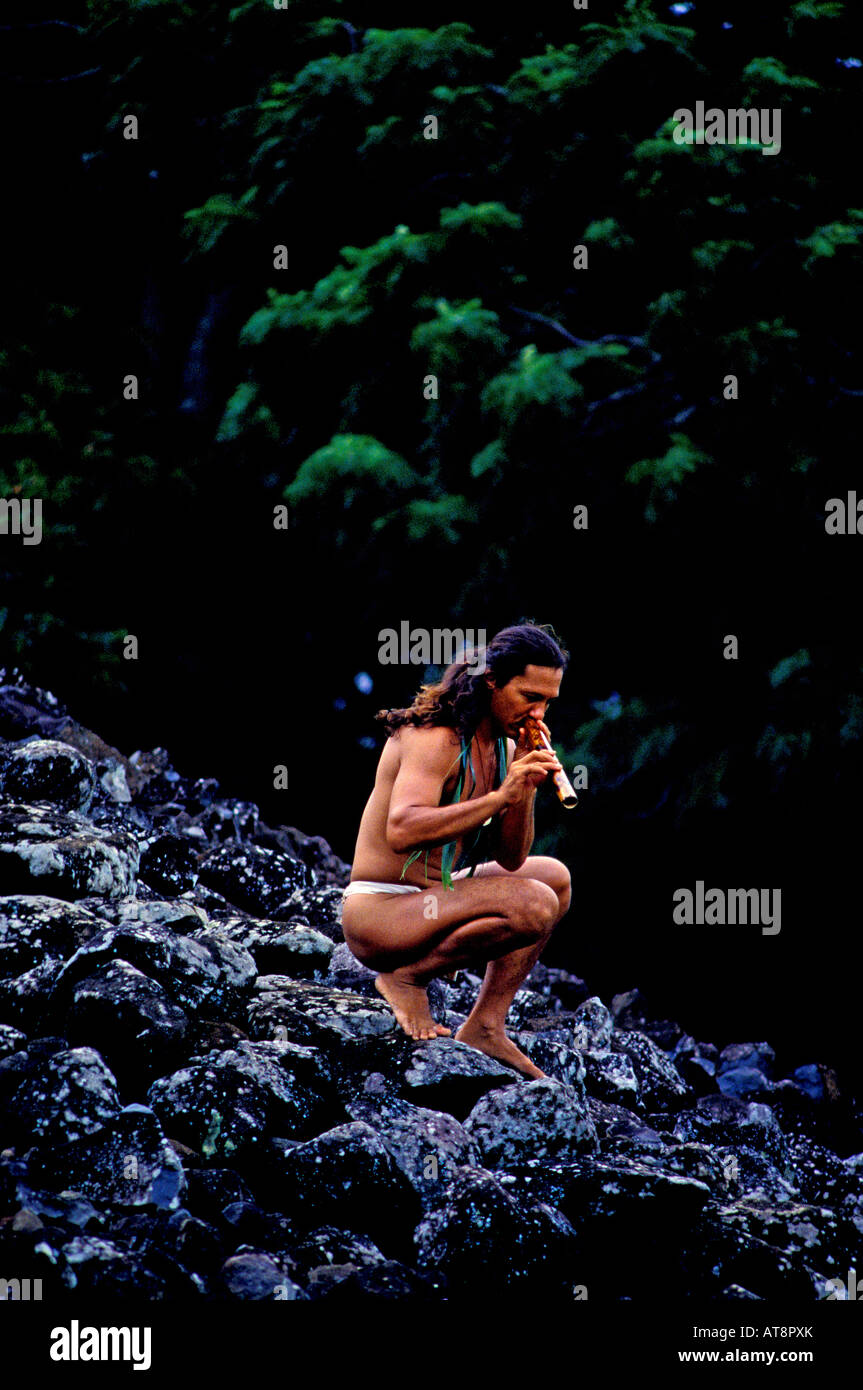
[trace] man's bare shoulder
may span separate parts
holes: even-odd
[[[391,743],[397,743],[401,754],[409,761],[417,759],[433,763],[439,760],[450,759],[461,747],[459,736],[454,729],[448,726],[415,726],[405,725],[392,736]]]

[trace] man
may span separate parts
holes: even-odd
[[[482,667],[462,661],[449,667],[438,684],[423,686],[409,709],[378,712],[388,732],[371,795],[364,810],[355,849],[351,882],[345,890],[342,924],[346,942],[358,961],[377,971],[376,986],[406,1033],[419,1040],[448,1035],[451,1029],[432,1020],[426,990],[429,980],[461,968],[488,963],[473,1010],[454,1037],[536,1079],[545,1075],[504,1033],[507,1009],[570,903],[570,874],[556,858],[528,856],[534,835],[534,802],[538,786],[561,765],[551,751],[530,749],[523,724],[531,715],[548,735],[543,715],[558,694],[568,655],[543,627],[525,624],[501,630],[486,647]],[[473,868],[451,869],[460,857],[473,860]]]

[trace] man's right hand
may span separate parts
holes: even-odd
[[[554,753],[544,749],[538,749],[527,753],[523,756],[513,760],[505,778],[499,789],[505,805],[513,805],[524,800],[544,782],[550,773],[563,770],[562,766]]]

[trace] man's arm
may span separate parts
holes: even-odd
[[[557,758],[546,750],[541,758],[534,758],[525,730],[522,728],[517,746],[512,739],[507,739],[509,772],[507,782],[512,778],[514,768],[517,775],[523,770],[517,765],[530,758],[530,763],[524,763],[525,775],[520,780],[517,797],[505,806],[499,817],[495,860],[505,870],[514,871],[520,868],[526,860],[534,839],[534,807],[537,788],[548,775],[548,771],[561,768]],[[548,733],[547,727],[540,721],[542,728]],[[535,762],[538,769],[532,770]]]
[[[514,871],[521,867],[527,857],[534,838],[534,808],[536,788],[526,785],[523,796],[520,800],[503,808],[497,822],[497,835],[495,860],[504,869]],[[512,763],[516,748],[515,740],[507,739],[508,765]]]
[[[498,813],[506,803],[505,795],[498,789],[478,798],[450,806],[439,807],[441,791],[448,776],[453,772],[459,750],[450,730],[444,727],[416,728],[404,727],[398,736],[401,740],[400,767],[392,785],[386,829],[387,844],[396,853],[409,852],[419,847],[442,845],[480,826],[488,817]]]

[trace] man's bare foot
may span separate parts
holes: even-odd
[[[456,1032],[455,1040],[463,1042],[515,1068],[532,1079],[544,1079],[547,1074],[542,1071],[518,1048],[506,1034],[502,1025],[496,1028],[466,1021]]]
[[[397,972],[379,973],[374,980],[378,991],[390,1005],[398,1022],[406,1033],[416,1039],[429,1039],[450,1034],[451,1030],[445,1025],[435,1023],[431,1015],[425,986],[411,983],[401,978]]]

